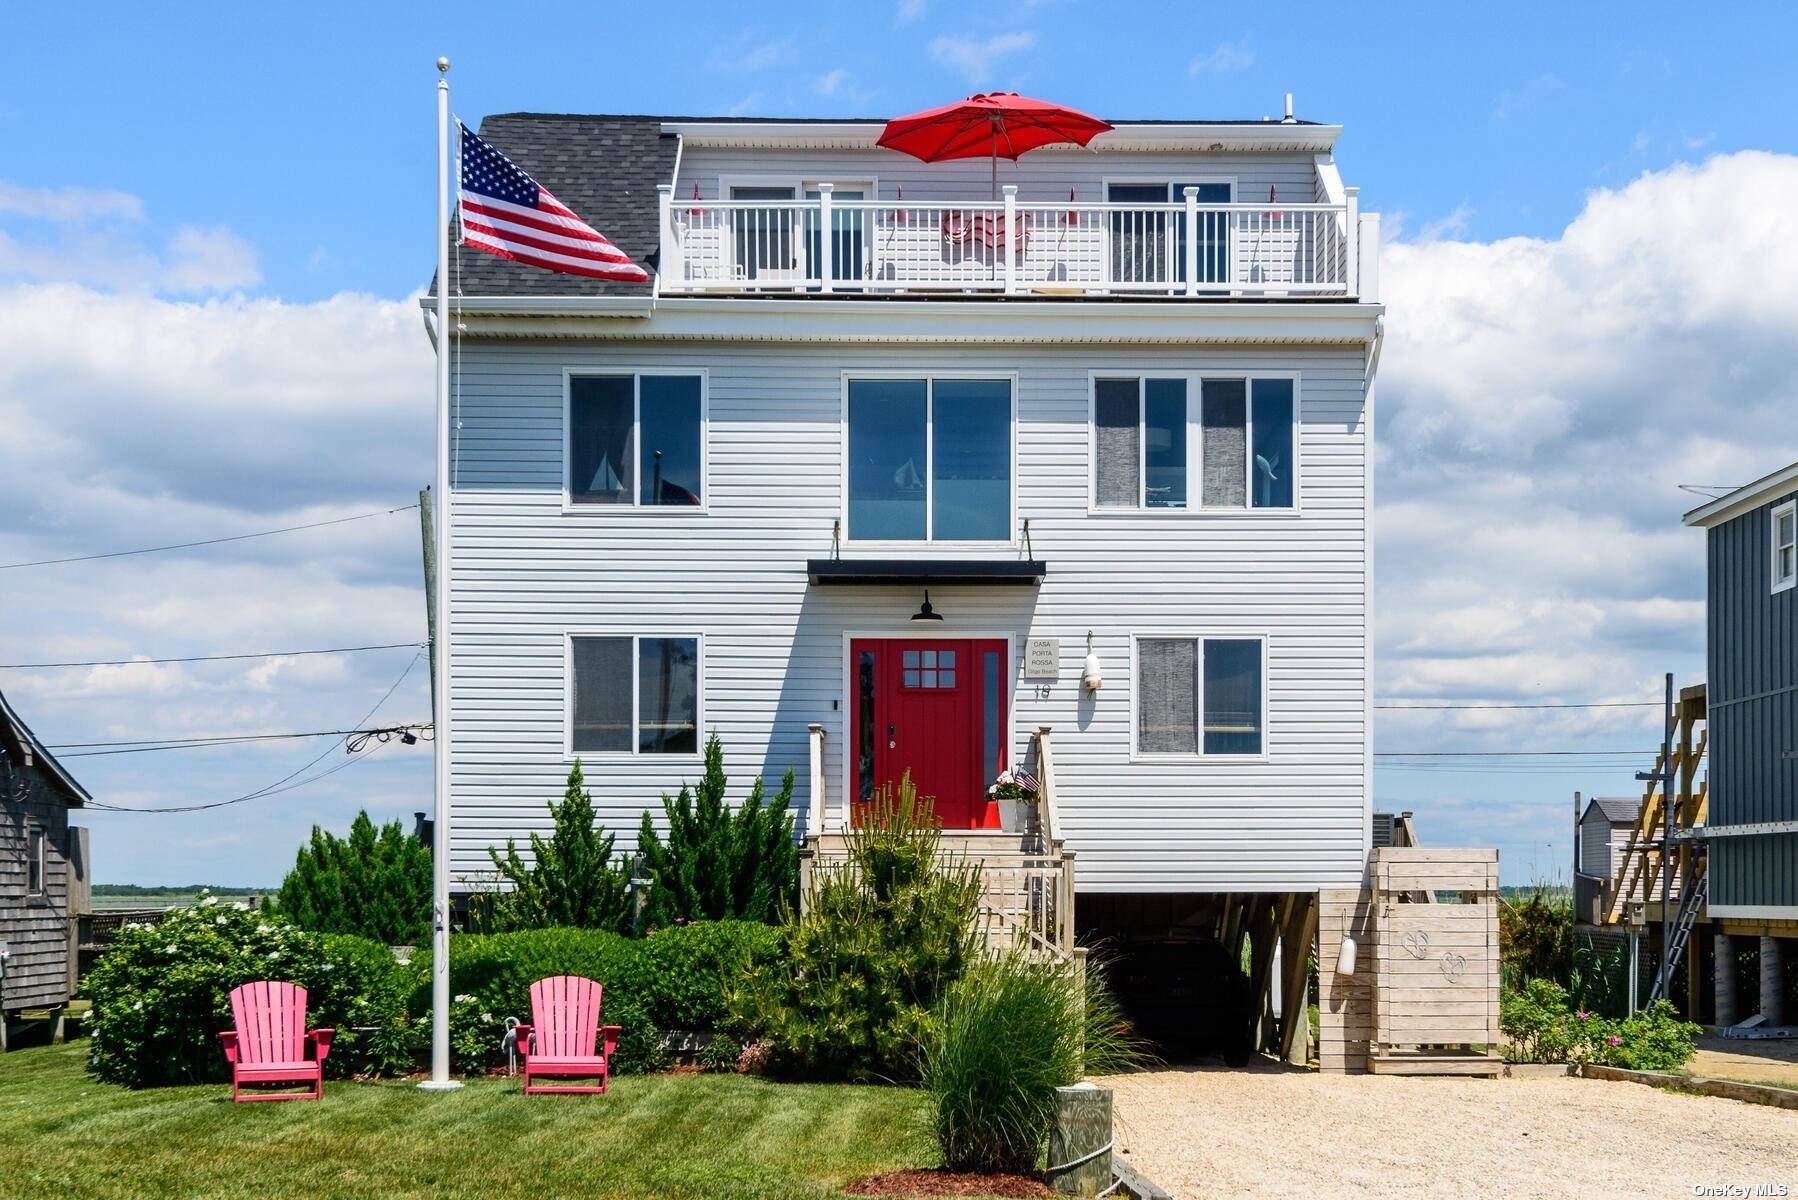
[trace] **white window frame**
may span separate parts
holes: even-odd
[[[1130,721],[1128,730],[1130,761],[1146,763],[1210,760],[1226,763],[1265,763],[1271,761],[1270,686],[1271,637],[1268,631],[1211,629],[1200,631],[1180,629],[1133,631],[1130,645]],[[1259,641],[1261,648],[1261,713],[1261,751],[1255,754],[1207,753],[1204,749],[1204,642],[1208,640]],[[1153,752],[1140,750],[1141,685],[1140,644],[1143,640],[1191,640],[1198,644],[1195,664],[1199,723],[1196,752]]]
[[[651,512],[673,516],[680,514],[703,514],[709,511],[711,496],[709,437],[709,370],[701,367],[621,366],[615,367],[599,366],[563,367],[560,483],[563,512],[599,515],[622,512]],[[620,378],[631,377],[633,392],[632,431],[632,498],[629,504],[578,503],[573,498],[569,476],[572,440],[572,383],[577,378]],[[701,484],[700,504],[696,506],[643,504],[641,496],[643,484],[641,466],[641,380],[648,376],[673,377],[696,376],[700,382],[700,428],[699,433]]]
[[[1130,365],[1088,371],[1087,441],[1088,475],[1088,516],[1143,516],[1166,518],[1236,516],[1259,520],[1289,519],[1303,514],[1303,494],[1300,452],[1302,441],[1302,372],[1294,370],[1225,371],[1221,370],[1182,371]],[[1203,385],[1205,381],[1246,381],[1245,414],[1245,444],[1252,448],[1254,422],[1253,385],[1256,380],[1289,380],[1293,386],[1292,457],[1293,504],[1288,507],[1257,507],[1253,505],[1253,453],[1244,454],[1245,503],[1239,507],[1202,504],[1204,472],[1202,424]],[[1141,434],[1146,391],[1141,384],[1148,379],[1168,380],[1179,379],[1186,382],[1187,504],[1183,507],[1147,507],[1142,502],[1146,480],[1146,440]],[[1097,384],[1100,380],[1115,381],[1133,379],[1138,380],[1139,503],[1135,506],[1102,506],[1098,503],[1096,405]]]
[[[565,762],[580,759],[585,762],[645,762],[683,764],[702,762],[706,738],[704,685],[706,656],[705,635],[699,630],[674,628],[670,629],[629,630],[612,627],[580,627],[566,630],[563,636],[564,683],[562,748]],[[640,750],[640,641],[645,638],[659,639],[674,638],[695,639],[697,648],[695,670],[696,748],[692,754],[644,752]],[[575,685],[575,672],[572,649],[574,639],[587,637],[628,639],[630,643],[631,732],[628,750],[576,750],[573,746],[573,704]]]
[[[27,852],[25,894],[27,898],[39,899],[48,896],[47,846],[48,839],[46,830],[36,825],[27,828]],[[37,875],[37,887],[31,887],[31,874],[34,868]]]
[[[971,370],[888,370],[844,370],[840,375],[839,512],[844,544],[864,549],[902,550],[919,547],[975,549],[1002,549],[1019,547],[1019,375],[1017,371]],[[849,467],[850,463],[849,394],[851,380],[922,380],[926,383],[925,470],[926,536],[921,540],[856,539],[850,523]],[[934,424],[935,384],[936,380],[1006,380],[1010,389],[1010,507],[1006,540],[938,540],[934,535]]]
[[[1771,593],[1775,594],[1798,587],[1798,500],[1789,500],[1771,509],[1769,524]],[[1793,520],[1794,541],[1793,546],[1794,570],[1782,580],[1779,574],[1779,554],[1782,544],[1779,540],[1779,521],[1784,516],[1791,516]]]

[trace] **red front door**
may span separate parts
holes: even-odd
[[[946,829],[974,829],[987,824],[986,789],[1006,763],[1006,731],[1009,685],[1006,643],[1002,640],[904,638],[852,642],[852,785],[857,799],[866,802],[882,784],[896,784],[908,770],[920,796],[933,798],[936,817]]]

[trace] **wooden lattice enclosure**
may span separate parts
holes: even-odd
[[[1372,891],[1373,1029],[1367,1064],[1375,1072],[1435,1074],[1499,1074],[1499,1001],[1498,863],[1496,850],[1405,847],[1375,850],[1369,868]]]

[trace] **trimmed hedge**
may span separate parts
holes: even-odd
[[[782,930],[754,922],[722,921],[673,926],[637,940],[602,930],[557,928],[488,935],[458,935],[451,940],[451,991],[468,997],[499,1026],[507,1016],[530,1021],[529,987],[544,976],[572,974],[594,979],[605,986],[604,1019],[624,1027],[615,1069],[621,1072],[653,1071],[667,1064],[662,1038],[670,1031],[713,1032],[729,1024],[727,993],[743,972],[778,960],[785,950]],[[422,954],[413,959],[415,986],[410,1007],[414,1013],[430,1012],[430,958]]]

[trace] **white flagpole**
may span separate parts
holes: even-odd
[[[448,528],[450,519],[449,456],[450,440],[449,375],[451,331],[447,296],[449,269],[450,149],[448,58],[437,59],[438,183],[436,302],[436,436],[434,548],[435,552],[436,624],[434,631],[434,794],[432,966],[432,1046],[431,1077],[419,1086],[431,1090],[448,1090],[463,1086],[449,1076],[449,1006],[450,762],[451,740],[449,692],[450,632],[450,572]]]

